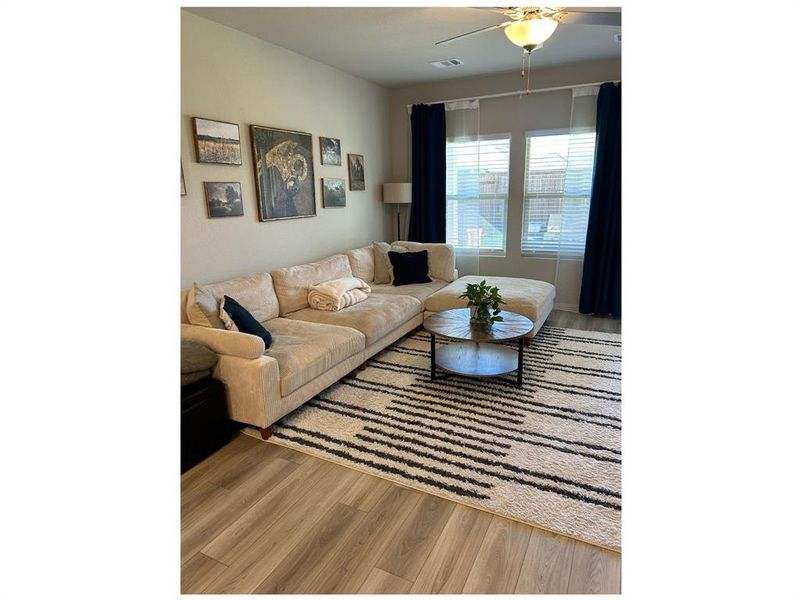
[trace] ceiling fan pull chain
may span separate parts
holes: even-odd
[[[531,94],[530,81],[531,66],[530,65],[532,52],[528,52],[528,65],[527,72],[528,70],[527,79],[527,94]]]

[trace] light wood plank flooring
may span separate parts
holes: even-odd
[[[414,490],[285,448],[237,433],[231,443],[181,476],[181,585],[183,593],[522,593],[619,593],[621,585],[619,554]],[[553,310],[547,323],[553,326],[620,333],[621,321]]]

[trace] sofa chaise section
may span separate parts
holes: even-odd
[[[467,284],[480,282],[485,280],[489,286],[497,286],[506,302],[501,308],[527,317],[534,323],[534,328],[525,338],[532,338],[543,325],[553,308],[556,294],[555,286],[546,282],[530,279],[496,276],[463,276],[430,296],[425,301],[425,316],[450,309],[467,307],[467,299],[459,297],[465,292]]]

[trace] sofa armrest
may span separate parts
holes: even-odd
[[[204,344],[220,355],[226,355],[249,359],[261,358],[265,351],[264,340],[257,336],[245,333],[187,324],[181,324],[181,338]]]
[[[214,377],[222,381],[225,385],[230,418],[236,421],[253,425],[260,428],[264,428],[271,424],[267,419],[268,405],[277,403],[281,400],[279,367],[276,359],[267,355],[249,359],[222,354],[214,370]]]

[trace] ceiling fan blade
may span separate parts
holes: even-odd
[[[513,21],[508,21],[503,23],[486,27],[479,29],[443,40],[436,42],[435,45],[442,45],[460,39],[477,34],[488,31],[504,27],[515,22]]]
[[[621,12],[598,12],[590,10],[575,9],[569,8],[564,11],[559,19],[562,23],[567,24],[593,25],[621,27]]]
[[[519,11],[519,8],[513,7],[469,7],[476,10],[480,10],[493,12],[509,16]]]

